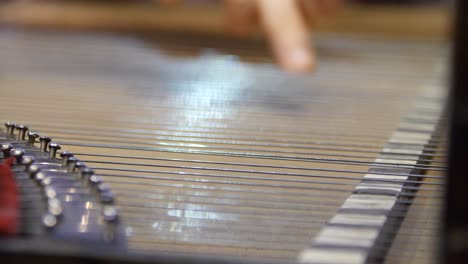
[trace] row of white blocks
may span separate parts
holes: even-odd
[[[309,247],[301,252],[298,261],[305,264],[358,264],[365,263],[372,249],[376,244],[378,238],[388,221],[388,215],[396,206],[399,194],[404,190],[404,182],[408,180],[412,172],[412,167],[416,165],[423,154],[424,148],[429,142],[434,133],[443,110],[443,103],[445,96],[444,88],[439,86],[427,86],[424,90],[421,98],[431,98],[436,100],[417,100],[407,118],[402,121],[383,150],[381,155],[375,160],[375,164],[399,164],[383,169],[379,167],[371,167],[353,193],[345,200],[337,214],[330,220],[314,239]],[[427,122],[421,123],[410,123],[411,118],[421,118]],[[386,173],[395,175],[385,175]]]

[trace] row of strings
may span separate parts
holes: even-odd
[[[194,46],[189,44],[159,44],[136,38],[110,35],[24,32],[1,32],[0,37],[2,103],[0,108],[3,118],[23,122],[52,138],[98,172],[115,192],[131,249],[152,254],[194,254],[285,262],[294,262],[297,256],[335,213],[371,166],[390,167],[405,167],[405,161],[413,159],[411,153],[395,153],[389,161],[374,162],[400,122],[416,124],[421,131],[440,117],[423,107],[407,115],[414,100],[443,102],[443,98],[422,98],[417,96],[424,85],[439,85],[442,81],[436,67],[444,57],[436,45],[402,41],[391,42],[326,35],[317,40],[324,50],[318,72],[311,76],[293,76],[281,72],[269,63],[247,56],[236,57],[209,50],[193,55]],[[440,223],[434,215],[440,209],[444,186],[446,142],[442,127],[424,148],[424,154],[418,166],[420,170],[405,186],[399,203],[411,209],[396,210],[392,215],[397,226],[405,219],[394,243],[391,235],[383,247],[392,247],[387,258],[425,259],[420,251],[407,249],[397,241],[432,241]],[[408,133],[407,145],[416,149],[422,142]],[[215,41],[199,43],[217,48]]]

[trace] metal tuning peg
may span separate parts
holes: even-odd
[[[25,170],[27,171],[29,167],[33,164],[35,160],[34,159],[32,156],[24,156],[22,159],[21,164],[25,166]]]
[[[106,231],[104,236],[104,240],[111,241],[115,240],[116,236],[117,229],[117,225],[119,218],[118,210],[113,206],[111,205],[104,205],[102,209],[102,217],[104,221],[106,224]]]
[[[102,184],[102,178],[99,176],[94,174],[90,176],[87,183],[89,184],[87,185],[93,189],[97,187],[101,182]]]
[[[49,145],[49,158],[55,159],[56,157],[57,151],[61,149],[61,147],[58,143],[52,142]]]
[[[73,171],[74,173],[78,173],[79,175],[80,176],[81,176],[81,172],[85,167],[86,169],[86,167],[85,163],[84,163],[80,161],[78,161],[77,163],[76,161],[75,167]]]
[[[107,184],[101,183],[99,184],[98,184],[96,188],[100,202],[104,204],[113,204],[114,200],[114,195],[110,188]]]
[[[40,167],[38,165],[32,164],[28,167],[26,167],[26,171],[30,176],[31,178],[36,179],[36,175],[40,172]]]
[[[118,219],[118,211],[114,206],[110,205],[105,205],[104,207],[103,205],[102,213],[104,221],[108,223],[115,223]]]
[[[49,185],[45,185],[43,190],[44,192],[44,196],[45,194],[46,199],[51,200],[49,199],[57,198],[57,193],[55,189]]]
[[[42,218],[42,222],[43,226],[47,229],[51,229],[57,225],[58,221],[57,217],[50,213],[46,213]]]
[[[15,125],[16,124],[10,121],[9,121],[5,123],[6,131],[7,135],[13,135],[14,133]]]
[[[43,152],[47,152],[47,150],[48,146],[51,141],[51,138],[46,136],[42,136],[39,138],[40,144],[40,151]]]
[[[91,176],[94,175],[94,170],[90,168],[83,168],[80,173],[81,175],[82,182],[87,184],[88,183]]]
[[[73,172],[76,166],[76,164],[80,161],[77,158],[73,157],[69,157],[67,161],[66,167],[65,167],[69,173]]]
[[[38,132],[36,131],[28,131],[27,134],[28,138],[27,143],[27,145],[32,146],[34,146],[34,144],[36,141],[36,140],[39,136]]]
[[[13,147],[11,144],[5,143],[7,144],[3,144],[0,146],[0,150],[3,154],[4,158],[6,158],[10,157],[10,151],[11,151]]]
[[[42,172],[40,171],[36,173],[33,177],[34,180],[39,184],[41,184],[43,180],[47,178],[47,176]]]
[[[46,187],[50,187],[52,183],[52,179],[50,177],[46,177],[44,178],[40,181],[40,185],[44,188]]]
[[[20,149],[11,149],[10,152],[10,156],[14,157],[17,164],[21,164],[22,160],[23,157],[25,153],[24,154],[24,150]]]
[[[16,130],[18,130],[17,140],[20,141],[24,141],[25,139],[26,132],[30,129],[26,126],[21,124],[16,124],[15,127]]]
[[[67,166],[68,160],[69,158],[74,156],[74,154],[70,152],[67,151],[63,151],[60,155],[60,156],[62,159],[62,167],[66,167]]]
[[[62,215],[63,211],[62,206],[60,200],[54,197],[55,198],[49,198],[47,202],[48,204],[48,213],[49,213],[57,217],[59,217]]]

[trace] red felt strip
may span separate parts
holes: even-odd
[[[19,199],[19,194],[15,179],[14,174],[11,168],[15,158],[9,158],[0,164],[0,235],[13,235],[17,233],[19,224],[19,216],[20,212]]]

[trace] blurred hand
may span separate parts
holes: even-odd
[[[327,13],[332,11],[339,6],[341,0],[226,0],[228,23],[230,30],[237,35],[247,35],[256,23],[260,23],[267,34],[271,44],[272,49],[279,64],[285,69],[292,72],[302,72],[314,69],[315,65],[315,53],[311,41],[311,35],[306,25],[308,20],[313,19],[320,13]]]
[[[312,38],[307,26],[307,21],[315,18],[318,14],[331,12],[339,6],[342,0],[225,0],[228,25],[229,29],[236,35],[241,36],[247,36],[258,23],[265,31],[270,41],[273,52],[280,65],[286,70],[293,72],[304,72],[314,69],[315,65],[315,52],[312,46]],[[176,3],[181,2],[178,0],[158,0],[163,3]]]

